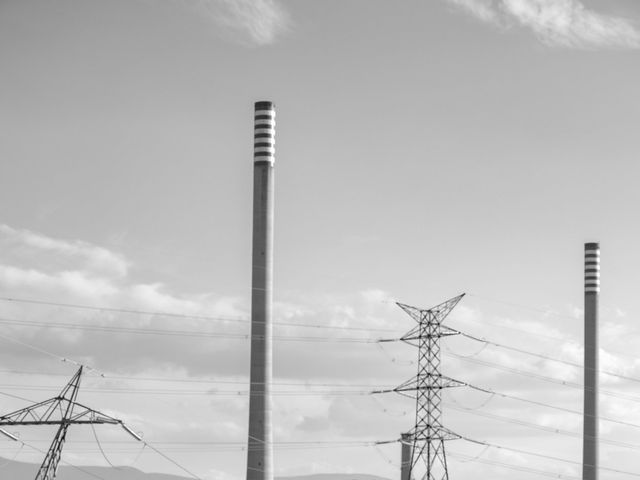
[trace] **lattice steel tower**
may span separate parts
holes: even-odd
[[[68,430],[71,425],[114,424],[122,427],[138,441],[142,441],[141,437],[123,423],[123,421],[87,407],[76,401],[83,369],[82,365],[58,396],[2,416],[0,418],[0,433],[16,441],[20,441],[17,437],[1,428],[3,426],[48,425],[58,426],[58,430],[44,459],[36,475],[35,480],[55,480]]]
[[[463,386],[465,383],[441,374],[440,341],[442,337],[459,334],[459,332],[443,325],[443,321],[462,298],[462,294],[434,307],[425,310],[399,303],[396,304],[416,321],[417,325],[399,340],[418,347],[418,371],[415,377],[392,390],[409,397],[408,392],[415,392],[416,408],[415,426],[402,440],[412,442],[409,478],[411,478],[418,463],[423,462],[427,468],[422,480],[448,480],[448,471],[445,450],[445,441],[458,439],[462,437],[444,427],[442,421],[441,395],[444,388]]]

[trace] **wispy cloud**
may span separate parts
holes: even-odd
[[[60,258],[75,262],[81,261],[86,269],[96,270],[103,274],[119,277],[125,276],[130,265],[123,256],[98,246],[82,241],[70,241],[53,238],[27,230],[14,228],[0,223],[0,243],[5,251],[10,247],[20,246],[19,250],[25,255],[32,258],[39,253],[48,253],[56,255]]]
[[[579,0],[445,0],[451,4],[471,14],[482,21],[504,27],[519,25],[531,29],[540,40],[547,45],[574,48],[640,48],[640,32],[631,20],[597,12],[587,7]]]
[[[198,0],[195,4],[198,10],[209,17],[219,26],[234,40],[249,46],[265,46],[273,43],[290,28],[290,16],[287,10],[276,0]]]
[[[448,2],[486,22],[496,22],[498,19],[498,10],[491,0],[447,0]]]

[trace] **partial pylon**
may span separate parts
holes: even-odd
[[[0,433],[16,441],[20,441],[16,436],[2,428],[9,426],[44,425],[58,425],[59,427],[48,451],[37,473],[35,480],[55,480],[68,428],[72,425],[89,424],[110,424],[119,425],[138,441],[142,441],[141,437],[127,426],[120,420],[85,406],[76,401],[78,394],[83,367],[81,366],[58,396],[13,412],[0,417]]]

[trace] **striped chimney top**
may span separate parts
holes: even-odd
[[[600,248],[599,243],[585,243],[585,294],[596,294],[600,292]]]
[[[260,101],[255,103],[254,130],[254,163],[262,163],[267,162],[273,166],[275,151],[275,103],[268,101]]]

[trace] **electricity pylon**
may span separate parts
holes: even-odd
[[[463,437],[442,426],[441,394],[443,389],[452,387],[465,386],[465,383],[440,374],[440,338],[461,333],[441,324],[465,294],[462,294],[429,309],[421,309],[400,303],[396,304],[416,321],[417,325],[398,340],[418,347],[418,371],[416,376],[391,391],[415,398],[407,392],[415,392],[416,408],[415,426],[402,440],[412,442],[410,467],[408,476],[411,480],[416,465],[421,461],[425,464],[427,470],[422,480],[449,480],[445,449],[445,441],[459,439]],[[387,391],[373,392],[382,393]]]
[[[0,417],[0,426],[35,425],[59,425],[56,435],[34,480],[54,480],[56,475],[68,429],[70,425],[83,424],[115,424],[121,426],[138,441],[142,440],[140,436],[134,432],[120,420],[85,406],[76,402],[83,368],[82,365],[58,396],[16,411]],[[18,441],[17,437],[0,428],[0,432],[12,439]]]

